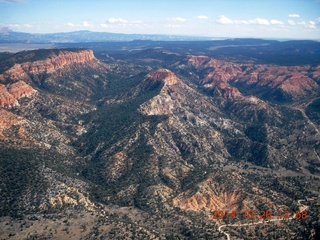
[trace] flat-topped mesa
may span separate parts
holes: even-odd
[[[98,61],[93,54],[92,50],[80,50],[76,52],[69,51],[65,50],[61,50],[57,54],[53,52],[49,55],[49,57],[43,60],[39,60],[31,62],[27,62],[16,64],[11,68],[2,74],[0,74],[0,80],[3,79],[9,78],[13,80],[20,80],[30,75],[34,75],[46,73],[52,73],[67,66],[78,63],[85,63],[91,61]]]
[[[30,74],[37,74],[46,72],[47,73],[51,73],[68,65],[70,65],[76,63],[84,63],[92,60],[96,58],[91,50],[82,50],[77,52],[64,51],[60,51],[58,55],[52,53],[48,59],[31,62],[23,63],[21,66],[22,69]]]
[[[167,69],[159,69],[147,75],[146,79],[151,80],[158,82],[162,82],[166,85],[172,85],[177,84],[179,80],[177,76],[171,71]]]

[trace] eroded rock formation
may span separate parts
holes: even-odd
[[[319,67],[303,66],[282,66],[253,64],[237,64],[229,62],[220,61],[206,56],[188,56],[180,63],[193,68],[204,76],[199,78],[199,83],[208,89],[215,89],[222,93],[220,95],[228,99],[240,96],[240,92],[227,85],[241,85],[250,88],[265,88],[266,90],[277,90],[294,99],[305,96],[317,94],[320,90],[320,88],[317,82],[319,82]]]
[[[19,81],[14,83],[5,85],[1,84],[0,85],[0,106],[2,107],[9,108],[19,106],[19,104],[18,100],[24,97],[28,97],[29,98],[35,95],[37,91],[34,89],[29,85],[23,81]]]
[[[27,62],[19,64],[16,64],[11,68],[2,74],[0,76],[0,80],[3,80],[9,78],[14,80],[18,80],[25,77],[29,75],[34,75],[46,73],[49,74],[68,66],[77,63],[83,63],[94,60],[97,61],[92,51],[90,50],[84,50],[75,52],[67,51],[59,51],[59,54],[52,53],[48,59],[35,61],[31,62]]]

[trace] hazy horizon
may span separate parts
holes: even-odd
[[[281,1],[271,0],[258,1],[248,0],[239,1],[229,0],[200,0],[196,2],[189,0],[170,0],[157,1],[135,0],[104,1],[94,0],[90,1],[84,0],[77,1],[73,0],[65,1],[31,0],[0,0],[0,28],[7,28],[17,32],[36,33],[51,33],[70,32],[82,30],[87,30],[95,32],[106,32],[130,34],[153,34],[235,38],[312,39],[320,39],[320,0],[285,0]]]

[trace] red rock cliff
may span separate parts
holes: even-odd
[[[44,60],[40,60],[32,62],[27,62],[19,64],[16,64],[11,68],[4,73],[0,75],[0,80],[7,79],[5,78],[10,78],[14,80],[19,80],[24,78],[28,75],[35,75],[45,73],[52,73],[69,65],[77,63],[83,63],[91,61],[98,61],[91,50],[82,50],[77,52],[64,51],[60,51],[58,55],[53,53],[50,56],[50,57]]]
[[[199,79],[199,83],[203,85],[207,88],[220,88],[221,91],[221,85],[223,91],[228,90],[226,94],[221,95],[225,95],[229,98],[235,96],[239,96],[239,92],[232,88],[225,88],[228,84],[236,82],[245,84],[246,85],[250,85],[254,84],[257,87],[263,87],[269,89],[279,89],[288,94],[293,98],[297,98],[314,94],[320,91],[319,83],[320,81],[320,70],[319,66],[315,67],[307,66],[283,66],[255,64],[239,64],[217,60],[206,56],[188,56],[182,63],[194,67],[198,72],[206,70],[206,75],[201,79]],[[228,91],[233,90],[233,92]]]
[[[173,85],[177,83],[179,79],[177,77],[174,73],[167,69],[160,69],[158,70],[153,72],[148,75],[147,78],[149,80],[158,81],[162,81],[166,84],[164,85]]]
[[[11,84],[6,85],[0,84],[0,107],[2,107],[9,108],[18,106],[19,104],[18,100],[21,98],[26,97],[31,97],[37,92],[33,88],[24,82],[22,81],[18,81],[18,82]]]

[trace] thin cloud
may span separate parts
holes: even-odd
[[[254,20],[255,24],[264,25],[270,25],[269,21],[267,19],[257,18]]]
[[[291,20],[288,20],[288,24],[294,26],[292,25],[296,25],[295,21]]]
[[[33,27],[33,25],[29,24],[22,24],[12,23],[14,24],[9,24],[3,25],[5,24],[0,24],[0,28],[3,27],[1,28],[10,29],[14,29],[16,31],[24,29],[29,29]]]
[[[220,15],[216,21],[219,24],[227,25],[228,24],[239,24],[250,25],[248,24],[257,25],[270,25],[270,23],[267,19],[257,18],[253,20],[233,20],[223,15]]]
[[[168,24],[163,27],[168,28],[172,28],[170,29],[174,28],[172,29],[177,28],[181,28],[182,26],[181,25],[173,24]]]
[[[108,24],[119,25],[138,25],[143,24],[143,21],[139,20],[130,21],[126,19],[122,18],[110,18],[107,20],[107,24],[103,23],[104,24],[99,26],[105,27],[109,27]]]
[[[133,21],[122,18],[109,18],[106,22],[102,23],[99,25],[101,28],[108,29],[117,29],[122,28],[120,29],[131,28],[141,28],[147,26],[143,21],[139,20],[133,20]]]
[[[308,28],[314,29],[318,27],[316,27],[316,22],[312,21],[309,21],[306,26]]]
[[[198,19],[205,20],[210,18],[208,16],[200,15],[202,16],[197,16],[196,19]]]
[[[106,21],[109,23],[113,24],[124,23],[128,23],[128,20],[121,18],[110,18]]]
[[[92,26],[88,21],[84,21],[80,24],[75,24],[70,22],[63,24],[66,26],[73,28],[94,28],[93,24]]]
[[[295,18],[299,18],[301,16],[298,14],[289,14],[288,17]]]
[[[86,28],[90,28],[94,27],[94,26],[90,24],[86,21],[83,21],[82,26]]]
[[[144,22],[140,20],[134,20],[136,21],[132,21],[129,23],[134,24],[142,24]]]
[[[303,21],[299,22],[297,24],[305,27],[306,28],[313,29],[318,28],[316,26],[316,22],[312,21],[307,22]]]
[[[73,23],[67,22],[69,23],[66,23],[63,25],[73,28],[78,26],[80,26]]]
[[[30,24],[24,24],[23,27],[30,28],[34,27]]]
[[[234,22],[234,21],[223,15],[220,15],[216,21],[218,24],[222,24],[224,25],[229,24],[233,24]]]
[[[282,25],[285,24],[281,21],[276,20],[272,20],[269,22],[273,25]]]
[[[187,19],[179,17],[174,17],[176,18],[168,18],[169,21],[178,22],[186,22],[187,20]]]
[[[111,26],[107,25],[109,24],[103,23],[99,25],[103,28],[109,28]]]
[[[11,28],[19,28],[22,27],[18,24],[9,24],[8,26]]]
[[[307,25],[305,27],[307,28],[314,29],[318,28],[314,25],[312,24]]]

